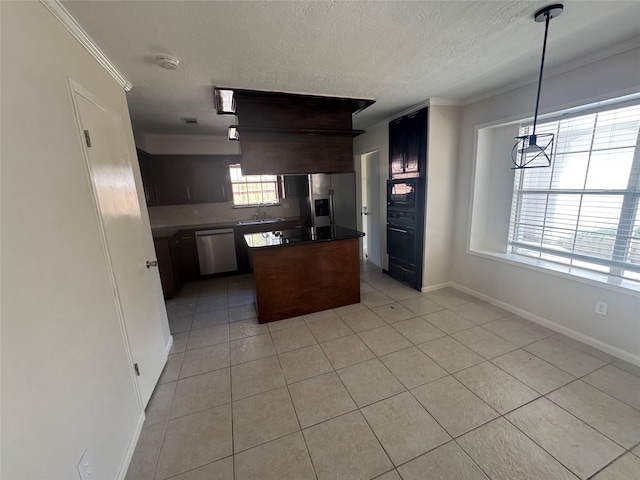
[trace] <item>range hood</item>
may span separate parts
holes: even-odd
[[[230,127],[234,133],[230,137],[240,141],[242,174],[299,174],[322,173],[346,173],[354,171],[353,156],[353,137],[365,132],[352,129],[352,116],[372,104],[373,100],[308,95],[215,87],[214,91],[216,108],[219,114],[232,114],[237,116],[238,124]]]

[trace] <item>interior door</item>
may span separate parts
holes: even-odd
[[[166,362],[170,337],[166,311],[163,300],[157,268],[148,268],[146,262],[156,260],[150,232],[143,228],[140,206],[122,121],[115,113],[104,108],[96,98],[77,85],[72,84],[75,107],[99,219],[114,284],[114,293],[120,308],[125,334],[132,360],[132,369],[137,373],[136,378],[142,406],[146,405]]]

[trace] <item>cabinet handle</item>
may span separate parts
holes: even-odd
[[[158,265],[157,259],[153,261],[146,261],[146,266],[149,270],[150,267],[157,267]]]
[[[190,189],[188,185],[186,188],[187,192],[187,196],[190,201],[191,198]]]
[[[388,229],[389,230],[405,234],[409,233],[408,232],[407,230],[404,230],[391,227],[387,227]]]

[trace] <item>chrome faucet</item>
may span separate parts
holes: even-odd
[[[266,211],[260,209],[265,207],[265,203],[264,202],[260,202],[256,208],[256,212],[254,216],[256,220],[261,220],[266,218]]]

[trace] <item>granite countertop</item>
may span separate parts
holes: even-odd
[[[228,221],[179,225],[167,226],[152,226],[152,235],[154,239],[165,238],[171,237],[177,232],[181,230],[198,230],[217,229],[230,228],[242,226],[248,226],[263,225],[267,226],[272,224],[276,224],[280,221],[293,221],[300,220],[300,217],[289,217],[281,220],[263,223],[258,222],[254,223],[241,223],[244,222],[251,222],[249,221],[236,221],[232,220]]]
[[[258,233],[247,234],[243,235],[247,244],[250,248],[290,246],[295,245],[355,238],[363,237],[365,234],[359,231],[336,225],[330,226],[303,228],[299,228]]]

